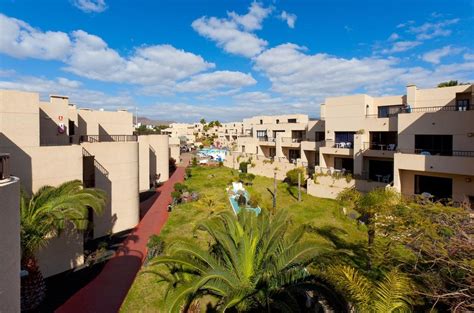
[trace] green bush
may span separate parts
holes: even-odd
[[[171,192],[171,194],[172,198],[177,199],[175,200],[179,201],[181,197],[181,193],[177,191],[175,191]]]
[[[188,178],[192,177],[192,170],[190,168],[186,168],[185,171],[186,177]]]
[[[174,188],[174,190],[180,193],[183,193],[184,191],[188,191],[189,188],[184,184],[177,182],[179,183],[175,183]]]
[[[147,245],[147,255],[146,262],[150,261],[157,256],[161,254],[164,250],[164,241],[157,235],[151,235],[149,239]]]
[[[248,168],[248,164],[250,163],[246,162],[241,162],[239,165],[239,169],[241,172],[242,173],[247,173]]]
[[[219,161],[218,166],[221,167],[223,166],[223,162],[221,161]]]
[[[303,185],[305,181],[305,177],[306,171],[303,167],[298,167],[287,172],[285,181],[291,185],[297,185],[298,183],[298,173],[302,174],[301,175],[300,179],[301,185]]]
[[[192,162],[192,166],[194,167],[198,165],[198,162],[196,157],[193,157]]]
[[[254,208],[260,206],[260,204],[262,201],[262,195],[260,193],[254,192],[249,192],[250,196],[249,205]]]

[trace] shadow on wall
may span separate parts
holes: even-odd
[[[21,186],[28,194],[32,194],[32,164],[31,157],[23,150],[12,141],[4,134],[0,132],[0,152],[10,154],[10,169],[11,175],[15,176],[20,178]]]
[[[112,138],[110,134],[100,125],[99,126],[99,137],[101,141],[112,141]]]
[[[69,144],[68,128],[68,124],[67,120],[62,120],[63,126],[60,131],[59,125],[55,122],[51,116],[50,116],[44,111],[40,109],[40,146],[65,145]]]
[[[109,174],[103,166],[95,160],[94,164],[95,182],[95,187],[100,189],[106,192],[107,196],[107,202],[103,212],[101,215],[94,214],[94,238],[102,237],[111,233],[114,226],[117,220],[116,214],[112,214],[112,205],[111,201],[112,195],[112,183],[108,177]]]
[[[161,173],[157,173],[157,159],[156,152],[150,145],[149,148],[149,186],[152,187],[153,187],[155,182],[157,179],[156,175],[161,176]]]

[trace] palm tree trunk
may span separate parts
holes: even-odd
[[[22,311],[27,311],[36,309],[40,305],[44,299],[46,290],[44,279],[38,265],[36,258],[32,256],[22,259],[22,269],[28,271],[28,275],[21,278],[21,307]]]
[[[367,266],[368,270],[370,270],[372,266],[372,262],[371,257],[372,259],[373,246],[375,238],[375,225],[372,219],[370,219],[372,218],[368,219],[368,223],[367,228],[368,228],[367,232],[368,236],[368,257]]]

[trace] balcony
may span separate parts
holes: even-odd
[[[396,163],[400,169],[418,171],[462,175],[474,176],[474,151],[453,150],[449,151],[444,150],[440,151],[425,149],[400,149],[395,154]]]
[[[317,151],[320,147],[324,146],[324,141],[317,141],[305,140],[301,142],[301,146],[302,150],[313,151]]]
[[[260,145],[264,145],[275,146],[275,138],[264,136],[262,137],[257,137],[258,140]]]
[[[364,156],[373,157],[388,157],[393,158],[397,147],[398,146],[394,143],[376,143],[364,142],[363,145],[363,152]]]
[[[9,179],[10,177],[10,169],[9,162],[10,154],[6,153],[0,153],[0,181]]]
[[[281,139],[282,143],[282,146],[289,147],[300,147],[300,143],[305,139],[302,138],[282,137]]]
[[[90,143],[103,142],[135,142],[139,139],[137,135],[81,135],[80,138],[80,143],[86,142]]]
[[[351,142],[334,142],[334,140],[330,139],[326,139],[322,144],[320,148],[320,151],[324,154],[338,155],[345,156],[353,156],[353,143]]]

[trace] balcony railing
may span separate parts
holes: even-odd
[[[400,149],[402,150],[397,150],[397,152],[408,154],[416,154],[430,156],[445,156],[466,157],[474,157],[474,151],[454,150],[450,150],[428,149]]]
[[[100,142],[135,142],[139,139],[137,135],[81,135],[80,138],[80,142],[87,142],[91,143]]]
[[[378,150],[391,151],[395,151],[397,147],[397,144],[393,143],[376,143],[364,142],[363,144],[364,150]]]
[[[0,153],[0,180],[10,179],[10,169],[9,162],[10,154],[4,153]]]
[[[260,142],[275,142],[275,138],[264,136],[266,137],[257,137]]]
[[[396,112],[390,112],[387,114],[365,114],[366,118],[382,118],[395,117],[399,114],[416,113],[430,113],[446,111],[457,111],[462,112],[472,110],[471,106],[461,106],[451,105],[449,106],[439,106],[417,107],[408,107],[401,108]]]
[[[305,139],[303,138],[298,138],[286,137],[282,137],[282,142],[285,143],[299,143]]]

